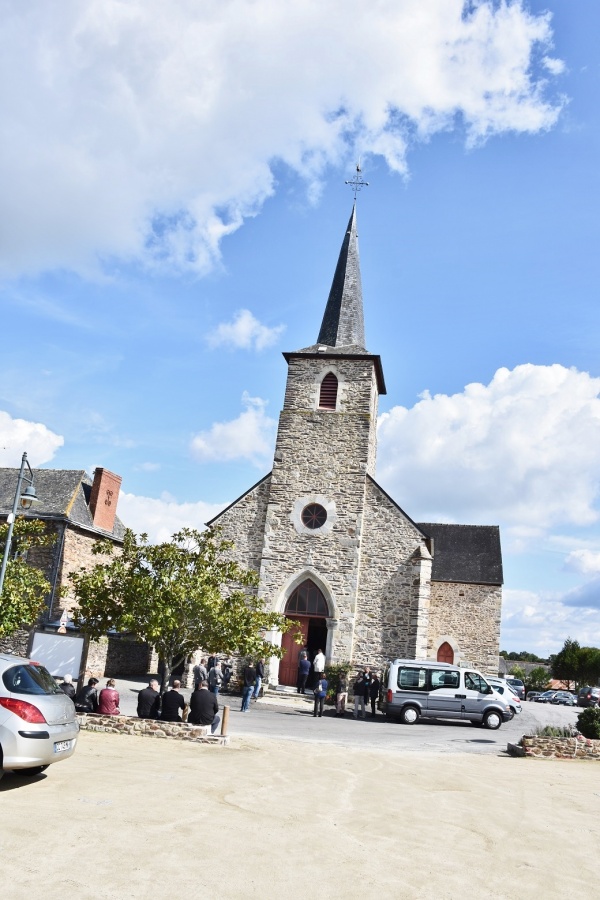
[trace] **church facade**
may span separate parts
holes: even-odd
[[[355,207],[353,208],[341,249],[317,343],[300,351],[283,354],[289,367],[285,395],[279,422],[272,471],[208,524],[220,526],[224,537],[234,542],[237,562],[259,573],[258,591],[267,607],[298,621],[311,658],[321,648],[330,664],[349,662],[355,667],[367,665],[378,668],[394,657],[433,659],[473,666],[488,674],[497,674],[502,596],[502,560],[498,527],[417,523],[375,482],[378,397],[386,393],[381,358],[366,351]],[[289,633],[269,636],[276,643],[283,641],[285,653],[281,661],[271,660],[269,681],[274,684],[296,684],[298,647]]]

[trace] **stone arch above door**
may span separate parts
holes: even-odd
[[[305,578],[292,592],[288,597],[284,611],[285,615],[293,617],[295,615],[309,616],[329,618],[329,609],[325,596],[317,584],[310,578]]]
[[[275,611],[285,614],[288,601],[293,593],[304,581],[309,580],[316,585],[324,597],[328,611],[324,614],[326,618],[336,620],[339,618],[339,612],[332,589],[326,579],[317,570],[310,566],[308,566],[292,576],[285,582],[280,591],[275,606]],[[292,613],[288,614],[293,617]]]

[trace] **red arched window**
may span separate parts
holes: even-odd
[[[319,408],[336,410],[336,406],[338,385],[338,380],[336,376],[330,372],[323,379],[321,383],[319,402]]]
[[[454,663],[454,652],[451,646],[448,642],[443,642],[438,649],[437,654],[437,661],[440,662],[452,664]]]

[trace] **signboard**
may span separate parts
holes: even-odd
[[[79,676],[84,642],[84,638],[79,636],[67,636],[59,634],[38,632],[34,634],[30,657],[45,666],[53,677],[62,677],[66,674],[70,674],[76,684]]]

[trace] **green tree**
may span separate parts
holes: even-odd
[[[532,669],[529,673],[526,679],[528,690],[539,691],[544,691],[548,688],[550,679],[548,671],[543,666],[539,666]]]
[[[524,669],[517,665],[512,666],[509,672],[509,675],[514,678],[519,679],[525,682],[526,678],[526,674]]]
[[[163,687],[167,684],[173,669],[199,647],[254,657],[283,656],[283,651],[264,638],[265,632],[274,630],[285,631],[299,624],[267,610],[254,591],[257,581],[255,573],[245,570],[232,560],[229,552],[233,545],[221,539],[218,529],[197,530],[183,529],[166,542],[152,545],[144,533],[138,538],[130,529],[125,532],[122,552],[115,556],[111,541],[99,541],[94,547],[93,553],[112,555],[113,559],[69,575],[79,604],[74,616],[75,621],[90,637],[98,638],[111,629],[131,633],[155,648],[164,664]]]
[[[553,677],[567,684],[573,680],[579,687],[580,677],[579,669],[580,667],[580,657],[579,652],[581,648],[578,642],[570,639],[570,637],[566,639],[562,649],[553,658],[551,664],[551,669]]]
[[[595,686],[600,678],[600,650],[594,647],[581,647],[577,655],[578,659],[577,673],[578,686],[589,684]]]
[[[0,639],[9,636],[21,627],[32,627],[44,606],[45,598],[52,587],[41,570],[26,560],[31,551],[52,545],[56,536],[47,533],[45,523],[41,520],[18,517],[14,524],[11,547],[11,555],[7,563],[4,583],[0,603]],[[3,556],[8,528],[8,524],[3,522],[0,526],[0,560]]]

